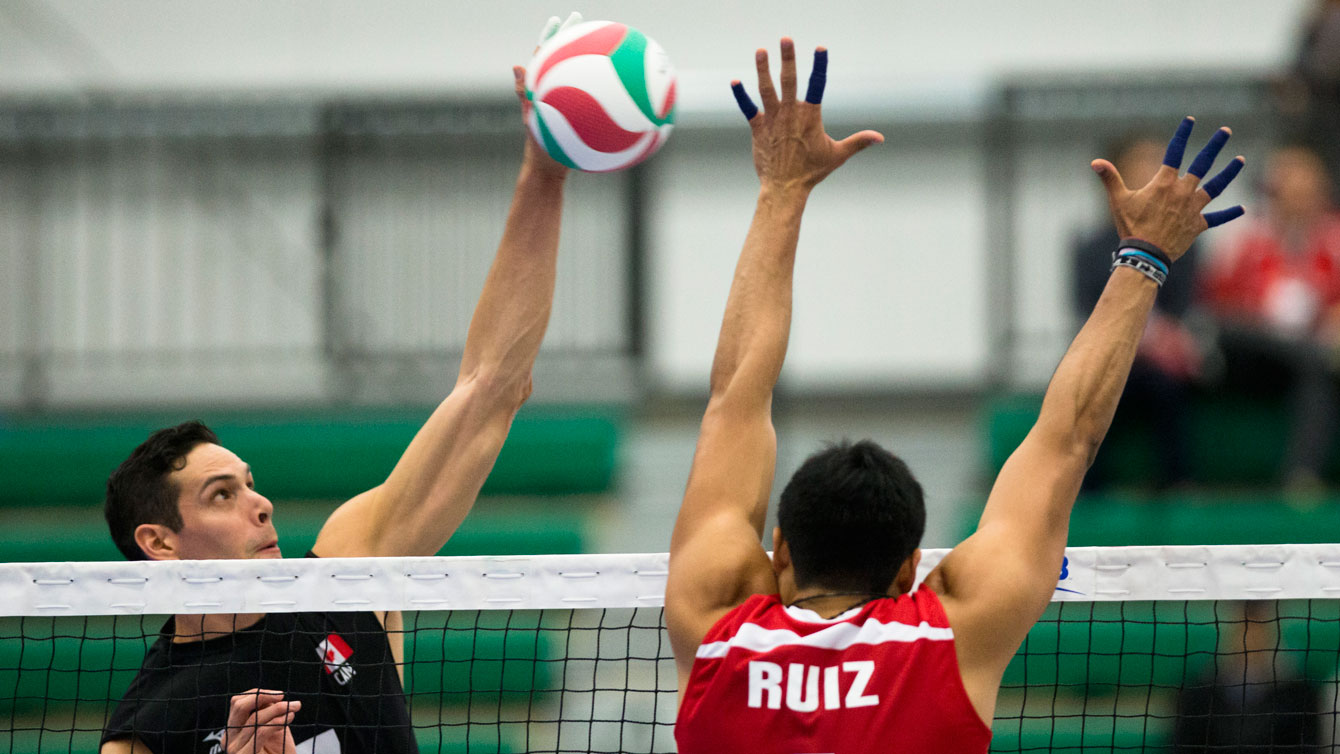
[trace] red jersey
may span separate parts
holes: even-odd
[[[1210,307],[1221,316],[1238,317],[1286,326],[1302,331],[1311,330],[1326,310],[1340,303],[1340,215],[1330,215],[1312,227],[1296,252],[1290,253],[1276,231],[1265,223],[1254,223],[1212,257],[1204,281],[1204,295]]]
[[[745,752],[764,754],[866,754],[884,751],[945,754],[986,754],[992,733],[974,710],[961,681],[951,629],[937,595],[923,587],[910,595],[876,600],[828,620],[805,608],[783,606],[778,595],[755,595],[714,624],[698,649],[674,728],[680,754],[715,754]]]

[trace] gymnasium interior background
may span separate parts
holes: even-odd
[[[105,474],[153,427],[198,416],[255,467],[258,488],[274,499],[285,553],[299,556],[332,505],[380,481],[429,409],[450,390],[471,311],[502,227],[523,139],[508,66],[525,62],[544,19],[573,10],[634,25],[661,43],[679,70],[679,120],[667,147],[641,168],[615,175],[574,175],[568,187],[555,313],[536,371],[536,388],[474,513],[445,553],[664,552],[687,473],[722,307],[756,194],[747,133],[727,89],[733,77],[752,83],[751,51],[793,34],[801,51],[826,44],[832,52],[825,120],[835,134],[876,127],[888,141],[853,160],[814,193],[802,231],[790,352],[776,402],[780,480],[824,441],[872,436],[906,458],[925,486],[931,515],[925,546],[951,546],[969,532],[999,462],[1027,428],[1044,383],[1078,325],[1068,292],[1070,243],[1106,213],[1089,161],[1110,140],[1135,128],[1169,133],[1183,114],[1236,129],[1230,152],[1247,155],[1249,174],[1220,201],[1259,205],[1251,172],[1280,137],[1275,97],[1315,3],[1304,0],[1066,1],[667,3],[410,2],[10,0],[0,5],[0,552],[5,560],[116,559],[100,511]],[[1197,482],[1167,492],[1139,482],[1148,454],[1138,426],[1119,442],[1135,478],[1080,499],[1071,545],[1337,540],[1340,526],[1329,487],[1299,500],[1273,477],[1287,418],[1277,395],[1237,404],[1206,389],[1197,395]]]

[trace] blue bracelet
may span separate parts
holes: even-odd
[[[1159,247],[1152,243],[1139,238],[1130,237],[1122,239],[1117,247],[1119,251],[1130,249],[1138,250],[1146,253],[1158,260],[1166,271],[1171,267],[1172,261],[1170,257]]]
[[[1147,252],[1138,249],[1130,248],[1118,250],[1117,255],[1118,258],[1132,257],[1142,259],[1161,271],[1166,276],[1169,272],[1169,267],[1163,262]]]

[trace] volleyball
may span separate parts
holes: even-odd
[[[556,162],[587,172],[611,172],[631,167],[648,158],[664,144],[674,124],[676,91],[675,71],[663,49],[653,40],[631,27],[611,21],[590,21],[564,29],[542,44],[528,66],[525,80],[526,94],[532,105],[527,123],[535,139]]]

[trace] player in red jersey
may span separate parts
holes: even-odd
[[[1053,375],[1036,425],[1000,472],[975,533],[951,552],[914,592],[925,513],[921,488],[903,463],[871,441],[838,445],[815,454],[800,467],[782,492],[771,560],[760,544],[777,451],[769,407],[788,341],[793,265],[801,217],[810,190],[857,151],[883,139],[870,130],[836,142],[823,131],[820,108],[827,53],[819,50],[806,101],[797,101],[794,43],[783,38],[780,93],[773,88],[765,50],[757,51],[761,113],[735,81],[736,95],[752,129],[754,161],[761,185],[757,209],[736,269],[711,374],[711,394],[671,547],[666,617],[678,669],[680,704],[676,733],[680,754],[730,752],[850,754],[889,750],[946,754],[987,752],[998,687],[1006,666],[1052,596],[1063,559],[1069,515],[1081,482],[1112,417],[1156,293],[1173,263],[1203,230],[1243,214],[1240,207],[1202,215],[1201,211],[1241,169],[1241,157],[1203,185],[1201,181],[1230,132],[1220,129],[1182,177],[1178,173],[1193,121],[1182,122],[1157,176],[1139,190],[1128,189],[1110,162],[1095,160],[1121,241],[1105,292]]]

